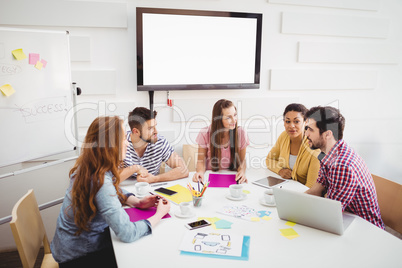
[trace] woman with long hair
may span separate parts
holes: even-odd
[[[245,175],[246,165],[245,157],[246,155],[246,149],[249,144],[247,135],[243,128],[237,126],[237,109],[231,101],[225,99],[221,99],[215,103],[212,113],[212,120],[211,125],[206,127],[201,130],[196,139],[198,145],[198,157],[196,171],[193,177],[193,181],[203,181],[205,170],[217,171],[226,169],[236,171],[236,181],[239,183],[248,182]]]
[[[51,246],[52,254],[61,267],[117,267],[114,255],[109,231],[109,227],[113,230],[117,237],[124,242],[131,242],[151,233],[153,228],[165,214],[169,212],[170,204],[159,196],[148,196],[140,200],[131,193],[126,192],[119,188],[120,179],[119,168],[125,156],[127,143],[122,119],[115,117],[99,117],[94,120],[89,128],[82,147],[81,152],[74,166],[70,171],[70,184],[65,196],[57,222],[56,231]],[[133,206],[144,209],[157,205],[157,210],[155,214],[146,220],[131,222],[128,215],[121,206],[124,205]]]
[[[310,188],[315,182],[318,176],[320,165],[319,161],[317,157],[319,153],[318,150],[311,150],[306,137],[304,133],[305,127],[307,109],[303,104],[292,103],[287,106],[284,111],[283,116],[285,131],[282,132],[275,144],[267,156],[266,160],[267,168],[276,173],[285,179],[292,179],[300,182]]]

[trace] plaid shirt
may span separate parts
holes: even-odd
[[[384,229],[384,224],[381,218],[374,181],[366,165],[360,156],[349,146],[343,140],[339,140],[330,151],[322,160],[317,182],[323,185],[327,192],[327,198],[339,201],[342,203],[343,210],[353,213],[381,228]]]

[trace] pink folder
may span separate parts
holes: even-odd
[[[210,182],[209,187],[228,187],[233,184],[237,184],[237,183],[235,179],[236,175],[234,174],[209,174],[209,180]]]
[[[153,207],[146,209],[139,209],[134,207],[132,208],[126,208],[125,210],[129,216],[130,217],[130,221],[133,222],[145,219],[147,219],[152,216],[156,213],[156,209],[157,208]],[[163,218],[169,218],[171,217],[168,212]]]

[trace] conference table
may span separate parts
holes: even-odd
[[[190,218],[181,218],[174,215],[180,207],[172,202],[170,212],[171,218],[162,219],[156,227],[152,230],[152,234],[131,243],[125,243],[119,240],[111,230],[111,234],[118,267],[122,268],[129,267],[225,267],[340,267],[402,267],[402,240],[377,227],[357,216],[341,236],[298,224],[291,227],[287,225],[287,221],[279,218],[275,207],[267,207],[261,202],[265,189],[251,182],[269,176],[279,176],[266,169],[248,169],[246,173],[249,182],[243,186],[247,196],[243,201],[232,201],[227,198],[229,188],[217,188],[207,187],[201,207],[192,207],[196,215]],[[206,232],[223,232],[250,237],[249,254],[248,260],[240,260],[213,258],[200,256],[183,255],[179,249],[182,239],[188,230],[184,224],[197,220],[200,216],[210,218],[216,217],[233,223],[230,229],[216,230],[210,226],[197,229]],[[218,213],[217,210],[226,204],[245,205],[259,211],[263,210],[271,212],[271,220],[250,221]],[[294,181],[289,181],[281,187],[303,192],[307,189],[304,185]],[[300,237],[289,239],[281,235],[280,229],[292,228]],[[167,187],[179,184],[185,186],[191,179],[194,172],[190,172],[190,177],[169,182],[162,187]],[[126,181],[120,187],[135,193],[135,181]]]

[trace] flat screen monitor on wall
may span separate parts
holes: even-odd
[[[148,8],[137,8],[137,89],[141,91],[176,90],[238,89],[252,89],[259,88],[260,74],[262,14],[252,13],[206,11]]]

